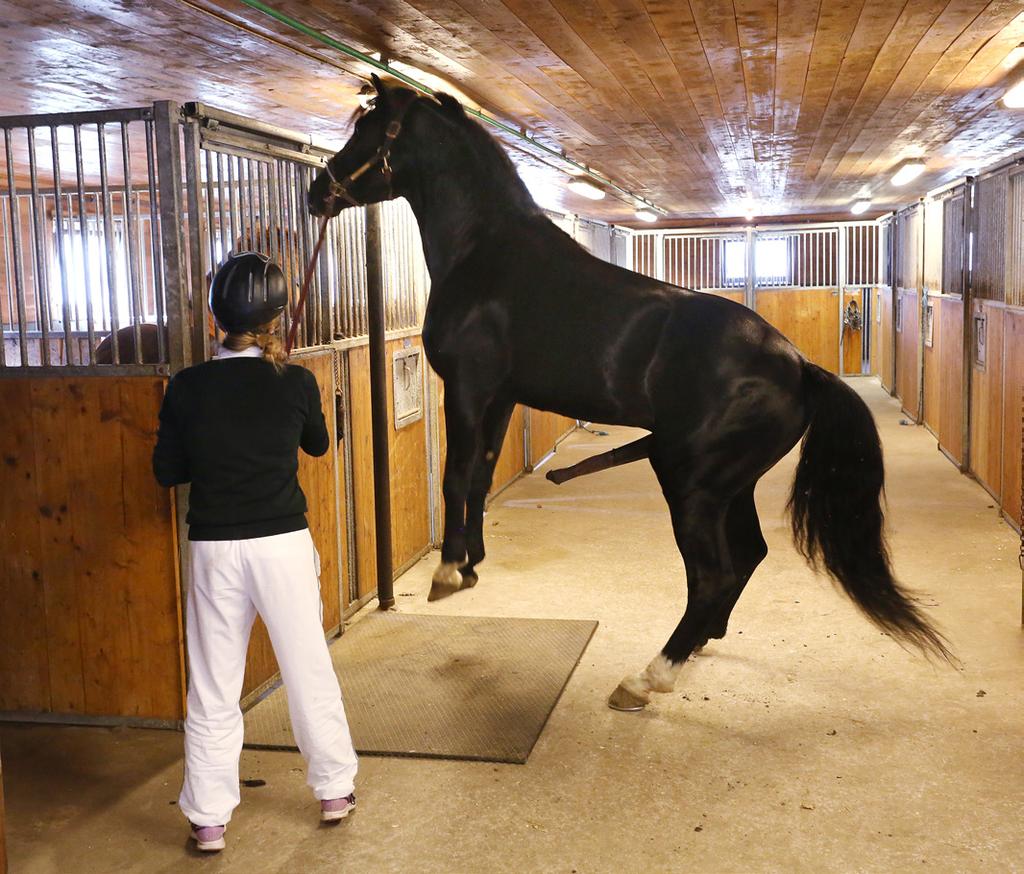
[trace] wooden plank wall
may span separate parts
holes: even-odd
[[[870,340],[870,374],[877,377],[880,373],[881,327],[882,289],[874,288],[870,290],[872,304],[871,315]]]
[[[495,494],[519,477],[524,471],[526,466],[524,432],[527,409],[521,405],[517,405],[512,415],[499,458],[495,468],[492,483],[491,494]]]
[[[430,546],[430,506],[425,417],[396,430],[394,426],[393,385],[388,379],[387,393],[392,515],[392,558],[396,571],[415,559]],[[353,483],[355,496],[356,554],[358,593],[361,598],[376,589],[375,555],[376,543],[374,515],[371,406],[368,345],[348,350],[349,378],[349,398],[353,435]],[[391,361],[394,353],[404,347],[406,340],[394,340],[387,343],[387,360]],[[413,337],[408,342],[422,349],[421,338]]]
[[[1001,507],[1008,517],[1021,525],[1021,442],[1024,413],[1024,340],[1024,310],[1007,307],[1003,315],[1003,366],[1004,370],[1003,389]]]
[[[8,869],[7,862],[6,839],[6,831],[5,824],[6,816],[3,785],[3,777],[2,760],[0,760],[0,874],[7,874]]]
[[[863,328],[855,331],[841,325],[842,373],[848,375],[860,374],[862,367],[862,336]],[[863,292],[859,289],[856,290],[845,290],[843,294],[843,309],[845,314],[846,307],[854,301],[863,318],[864,311],[863,300]]]
[[[919,368],[918,353],[920,342],[920,322],[919,295],[915,289],[902,289],[899,293],[902,300],[902,330],[897,331],[896,354],[896,397],[900,399],[904,410],[916,419],[919,412]]]
[[[171,492],[155,483],[150,462],[165,380],[158,377],[44,377],[0,380],[0,409],[17,410],[0,430],[0,456],[7,474],[0,495],[0,517],[4,520],[0,561],[0,709],[81,715],[142,717],[175,720],[183,717],[183,657],[175,524]]]
[[[962,364],[963,334],[963,300],[958,298],[944,297],[938,300],[940,305],[936,314],[935,331],[939,345],[938,433],[939,444],[958,465],[963,462],[963,368]]]
[[[756,309],[759,314],[788,337],[809,360],[834,373],[838,372],[839,358],[839,331],[838,292],[832,289],[763,289],[756,292]]]
[[[336,501],[339,488],[344,489],[343,473],[339,471],[335,447],[322,457],[313,458],[299,451],[299,481],[308,505],[307,520],[321,563],[320,585],[323,608],[323,628],[327,633],[340,625],[342,613],[348,604],[347,539],[344,535],[346,522],[344,499]],[[258,690],[279,671],[264,623],[257,617],[250,639],[243,690],[243,698]],[[296,356],[291,361],[308,368],[316,375],[329,433],[336,434],[333,352],[318,352],[311,355]],[[339,546],[339,531],[343,535]]]
[[[890,286],[882,286],[880,290],[881,322],[878,333],[880,370],[879,375],[881,385],[888,391],[892,391],[894,386],[893,371],[893,321],[892,308],[893,292]]]
[[[536,467],[549,454],[555,449],[557,443],[575,427],[575,420],[553,413],[530,409],[530,454],[529,465],[531,469]]]
[[[974,301],[972,313],[984,313],[987,319],[987,350],[984,370],[975,364],[972,350],[971,386],[971,429],[970,470],[994,496],[999,496],[1001,485],[1002,393],[1003,323],[1004,307],[1000,304],[984,300]]]
[[[924,359],[924,404],[922,412],[922,422],[934,435],[938,435],[941,424],[941,349],[942,343],[941,320],[942,298],[937,296],[929,296],[928,305],[932,307],[932,341],[930,346],[926,341],[923,355]]]
[[[720,291],[708,291],[703,293],[710,294],[730,300],[740,304],[745,303],[745,292],[741,290],[740,291],[732,290],[722,290]]]

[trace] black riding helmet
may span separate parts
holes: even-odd
[[[210,287],[209,304],[216,321],[226,332],[239,333],[252,331],[270,322],[282,313],[288,302],[287,281],[281,268],[267,256],[256,252],[232,253],[217,270]]]

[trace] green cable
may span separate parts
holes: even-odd
[[[428,86],[376,59],[305,24],[257,0],[240,0],[243,4],[263,13],[283,24],[348,56],[364,63],[401,81],[414,89],[433,97],[436,92]],[[663,212],[651,202],[565,155],[561,152],[543,144],[519,130],[471,107],[464,107],[466,113],[521,140],[561,161],[638,202],[657,211]]]

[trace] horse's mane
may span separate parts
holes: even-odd
[[[443,120],[462,133],[471,146],[472,159],[482,179],[486,179],[493,190],[490,194],[501,198],[494,202],[506,208],[510,205],[518,206],[532,212],[541,212],[537,206],[504,148],[476,121],[466,113],[460,101],[448,93],[438,92],[431,98],[418,98],[419,102]],[[419,97],[409,88],[397,87],[389,89],[389,96],[401,91]]]

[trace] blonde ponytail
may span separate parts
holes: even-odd
[[[248,332],[226,333],[221,345],[232,351],[242,351],[253,346],[260,348],[263,353],[264,360],[272,364],[279,373],[284,371],[288,357],[278,331],[279,318],[258,328],[254,331]]]

